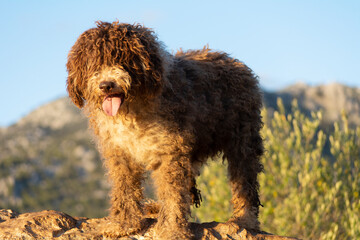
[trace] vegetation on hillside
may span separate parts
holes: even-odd
[[[82,133],[87,130],[78,125],[72,124],[62,129],[58,130],[36,126],[25,126],[18,131],[9,131],[13,139],[7,141],[0,137],[0,209],[9,208],[21,212],[30,212],[48,209],[63,211],[74,216],[101,217],[107,215],[108,201],[108,186],[98,153],[94,148],[89,136],[84,138]]]

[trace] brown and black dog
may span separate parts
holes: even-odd
[[[78,39],[68,55],[67,68],[68,72],[67,89],[70,97],[77,106],[84,109],[96,138],[99,149],[104,159],[112,185],[111,202],[111,218],[114,223],[108,231],[109,236],[124,235],[141,228],[143,219],[143,206],[144,202],[142,186],[145,171],[152,171],[160,209],[154,231],[158,239],[191,239],[192,235],[189,228],[190,205],[198,200],[198,192],[195,187],[195,179],[199,174],[201,166],[211,157],[221,152],[228,163],[228,173],[232,191],[233,216],[229,221],[248,229],[259,229],[258,213],[260,205],[258,175],[263,169],[260,159],[264,151],[260,132],[262,125],[261,115],[262,97],[256,76],[246,65],[222,52],[211,51],[207,48],[194,51],[180,51],[173,55],[167,52],[151,30],[140,25],[98,22],[96,27],[85,31]]]

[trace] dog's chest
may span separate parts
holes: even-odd
[[[106,146],[109,151],[120,149],[131,157],[135,161],[149,167],[157,164],[156,162],[160,160],[159,157],[170,150],[168,146],[172,146],[172,139],[164,126],[155,122],[144,125],[140,125],[133,121],[127,120],[121,120],[117,121],[113,121],[102,124],[99,129],[100,145]]]

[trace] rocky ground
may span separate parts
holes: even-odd
[[[103,229],[111,222],[106,218],[96,218],[92,219],[79,217],[72,217],[62,212],[50,210],[45,211],[20,214],[9,209],[4,209],[0,211],[0,239],[89,239],[109,239],[104,236]],[[191,223],[191,228],[196,239],[205,239],[210,240],[214,239],[269,240],[294,240],[297,238],[283,237],[274,235],[263,232],[258,233],[250,232],[243,228],[237,226],[224,223],[211,222],[199,224],[195,223]],[[120,237],[116,239],[141,240],[156,239],[151,228],[156,220],[153,218],[149,218],[149,226],[140,232],[130,236]]]

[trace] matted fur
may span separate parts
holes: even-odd
[[[212,51],[207,48],[195,51],[179,51],[174,56],[167,52],[151,30],[140,25],[98,22],[96,27],[86,31],[81,35],[69,53],[67,67],[68,71],[67,88],[70,98],[78,107],[83,108],[89,118],[90,126],[94,132],[112,184],[111,203],[111,216],[114,224],[104,231],[110,236],[123,235],[140,229],[143,223],[144,201],[142,186],[145,171],[152,171],[159,203],[161,205],[155,229],[156,239],[190,239],[192,235],[188,227],[188,219],[190,215],[190,205],[199,203],[198,191],[195,186],[195,177],[199,174],[201,166],[210,158],[221,152],[228,163],[228,171],[232,192],[233,216],[230,221],[248,229],[259,229],[258,215],[260,202],[258,192],[259,186],[257,176],[263,169],[259,159],[263,153],[263,143],[259,132],[262,126],[260,111],[263,103],[257,79],[249,68],[241,62],[230,57],[226,53]],[[121,94],[122,105],[114,117],[105,114],[102,105],[104,97],[113,94]],[[105,83],[111,86],[105,90],[99,86]]]

